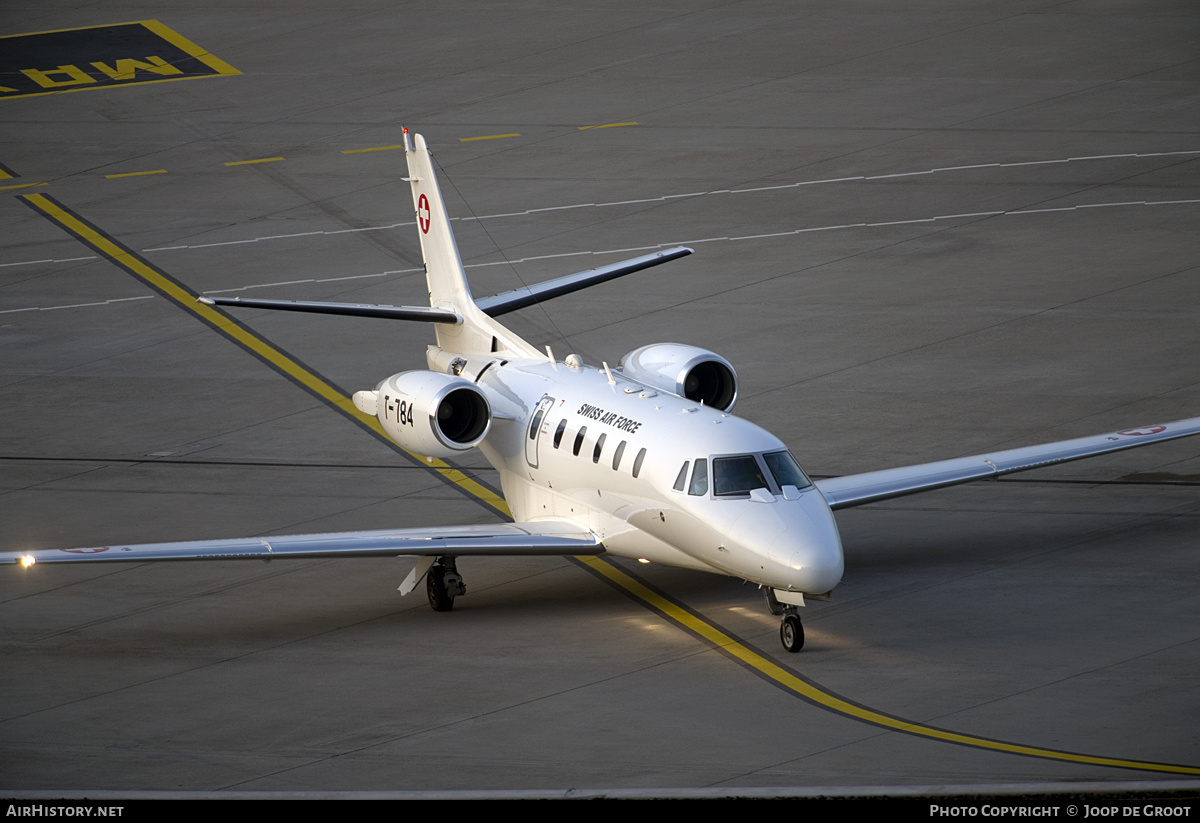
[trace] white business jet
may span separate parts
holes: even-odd
[[[494,317],[692,253],[680,247],[479,300],[472,297],[423,136],[404,132],[415,215],[426,269],[430,305],[418,307],[214,298],[202,298],[212,304],[433,322],[437,341],[426,351],[429,370],[398,373],[352,398],[362,414],[376,417],[393,441],[414,454],[448,459],[477,447],[496,470],[515,522],[488,526],[406,529],[2,553],[0,562],[24,563],[127,560],[413,556],[420,558],[399,589],[406,595],[424,580],[431,607],[445,612],[466,589],[455,562],[459,556],[548,555],[612,555],[743,578],[762,587],[772,613],[782,615],[780,637],[787,651],[797,652],[805,642],[798,611],[807,598],[826,599],[843,576],[843,552],[832,511],[896,497],[1200,433],[1200,417],[1085,438],[812,482],[782,442],[763,428],[729,414],[739,393],[735,371],[724,357],[678,342],[647,345],[627,353],[616,366],[585,364],[573,353],[560,360],[520,339]]]

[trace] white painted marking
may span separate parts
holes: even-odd
[[[767,186],[736,189],[725,189],[684,193],[647,198],[593,203],[579,203],[460,218],[451,218],[451,222],[465,222],[526,216],[539,213],[584,208],[602,208],[662,202],[677,199],[728,194],[743,194],[785,190],[806,186],[859,181],[881,180],[994,167],[1005,168],[1128,158],[1140,158],[1200,155],[1200,149],[1170,152],[1112,154],[1020,162],[972,164],[869,176],[855,176],[810,180]],[[239,240],[180,246],[174,246],[143,249],[143,253],[188,249],[196,249],[320,235],[330,235],[394,229],[416,225],[416,220],[378,226],[328,231],[315,231],[275,235]],[[1,265],[21,265],[14,263]]]
[[[934,173],[934,169],[926,171],[878,175],[862,178],[868,180],[873,180],[895,178],[930,174]]]
[[[1200,198],[1158,201],[1124,201],[1038,209],[1003,210],[943,215],[929,217],[871,223],[858,223],[802,228],[780,232],[732,237],[725,236],[675,241],[645,246],[610,250],[573,252],[467,265],[466,268],[500,265],[537,260],[593,254],[604,254],[664,248],[695,243],[776,237],[849,228],[889,226],[924,223],[943,220],[1075,211],[1081,209],[1126,206],[1189,205],[1200,204]],[[324,282],[418,272],[422,269],[408,269],[382,273],[316,280],[312,279],[255,284],[232,289],[208,291],[204,294],[215,294],[255,288],[311,282]],[[98,259],[93,256],[60,260],[47,259],[0,264],[1,267]],[[235,243],[257,242],[256,239],[206,245],[231,245]],[[207,246],[189,246],[188,248],[202,248]],[[331,234],[340,232],[320,232],[320,234]],[[28,309],[7,310],[23,311]],[[414,225],[414,223],[396,225]]]
[[[524,216],[545,212],[662,202],[670,200],[713,195],[752,193],[792,189],[804,186],[833,183],[888,179],[983,168],[1043,165],[1110,159],[1200,155],[1200,150],[1169,152],[1111,154],[1025,162],[974,164],[900,173],[823,179],[741,189],[725,189],[675,194],[650,198],[594,203],[580,203],[464,218],[450,218],[457,222]],[[607,250],[574,252],[534,256],[484,263],[468,264],[465,268],[478,268],[568,257],[649,251],[681,245],[765,239],[799,235],[805,233],[854,228],[896,226],[957,219],[1074,211],[1079,209],[1124,206],[1187,205],[1200,203],[1200,198],[1157,201],[1129,201],[1089,204],[1066,207],[966,213],[872,223],[858,223],[802,228],[778,232],[730,237],[721,236]],[[404,221],[385,225],[326,231],[312,231],[264,236],[246,239],[144,249],[143,253],[188,250],[239,245],[266,241],[396,229],[416,225],[416,221]],[[416,273],[423,269],[407,269],[340,277],[283,281],[246,285],[229,289],[205,291],[206,295],[305,283],[326,283]],[[0,314],[103,306],[136,300],[151,299],[153,294],[88,303],[0,310]],[[0,263],[0,268],[17,266],[75,262],[99,259],[93,256]]]
[[[314,278],[302,280],[284,281],[245,285],[240,287],[216,290],[208,290],[202,293],[208,295],[235,292],[261,288],[268,288],[283,285],[290,285],[304,283],[319,283],[336,282],[384,277],[392,275],[423,272],[423,269],[416,268],[403,270],[393,270],[375,273],[334,277],[330,278]]]
[[[0,264],[0,268],[5,267],[25,265],[35,265],[45,263],[58,263],[73,262],[98,259],[95,255],[89,256],[60,259],[44,259],[29,261],[23,261]]]
[[[29,311],[50,311],[63,309],[93,307],[104,306],[112,304],[141,300],[153,299],[155,295],[144,295],[140,296],[123,298],[117,298],[96,302],[50,306],[27,307],[18,309],[2,310],[0,314],[15,313]]]

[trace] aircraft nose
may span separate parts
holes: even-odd
[[[771,579],[765,581],[778,588],[815,594],[829,592],[840,582],[844,569],[844,561],[840,538],[832,512],[819,492],[814,489],[801,494],[798,500],[777,499],[772,505],[756,504],[738,520],[736,532],[744,543],[752,545],[752,551],[761,558],[762,569]]]
[[[819,492],[813,490],[802,495],[799,501],[781,501],[788,510],[789,532],[795,535],[795,540],[786,542],[789,556],[786,561],[792,570],[792,588],[813,594],[830,592],[841,580],[844,569],[844,560],[840,537],[832,512]]]

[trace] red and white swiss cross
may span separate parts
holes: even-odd
[[[422,233],[428,234],[430,226],[430,209],[428,200],[426,194],[421,194],[418,200],[417,213],[417,221]]]

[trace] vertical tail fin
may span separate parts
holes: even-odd
[[[529,344],[493,320],[477,307],[471,294],[454,235],[434,172],[431,157],[422,134],[411,135],[405,128],[404,139],[417,226],[424,262],[431,307],[455,311],[463,320],[461,325],[437,324],[437,344],[442,350],[459,354],[476,354],[500,351],[509,351],[525,356],[541,356]]]
[[[422,134],[410,135],[406,129],[404,135],[411,188],[420,242],[424,259],[431,306],[439,308],[450,308],[461,312],[465,305],[473,302],[453,232],[433,169],[432,161]]]

